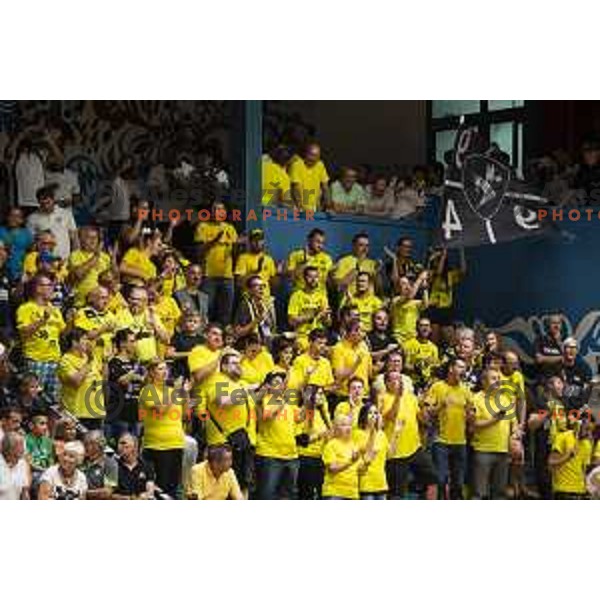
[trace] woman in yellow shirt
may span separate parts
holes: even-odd
[[[328,499],[339,499],[354,500],[359,499],[359,468],[363,453],[359,447],[352,439],[352,417],[338,414],[334,421],[334,436],[325,445],[323,452],[323,462],[325,466],[325,476],[323,488],[323,498]]]
[[[162,249],[162,241],[160,232],[155,231],[141,236],[139,244],[128,249],[123,258],[120,265],[119,270],[124,282],[131,285],[143,285],[149,281],[157,277],[157,269],[153,259],[159,254]]]
[[[183,419],[189,399],[190,386],[188,381],[176,389],[167,385],[168,370],[166,362],[156,359],[148,365],[147,382],[141,391],[139,399],[140,418],[143,422],[144,430],[143,438],[144,456],[154,467],[157,486],[164,492],[174,498],[178,496],[182,477],[182,460],[185,441],[183,426]]]
[[[174,251],[169,251],[162,256],[160,265],[161,269],[160,279],[163,283],[163,293],[166,297],[170,297],[176,292],[186,287],[186,279],[184,270],[190,263],[185,258],[178,256]]]
[[[376,405],[368,402],[361,407],[358,417],[358,429],[354,433],[354,437],[363,451],[362,463],[359,469],[359,491],[361,500],[385,500],[388,489],[386,474],[386,459],[395,453],[399,436],[402,426],[400,421],[396,422],[391,442],[389,442],[383,428],[383,419]]]

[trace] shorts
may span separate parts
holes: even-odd
[[[430,455],[424,449],[420,448],[411,456],[404,458],[395,458],[387,460],[386,465],[386,473],[389,489],[389,493],[391,497],[401,497],[406,494],[408,487],[410,476],[412,474],[416,483],[422,486],[436,485],[438,481],[438,477]]]
[[[453,324],[454,318],[454,311],[452,307],[442,308],[434,307],[430,307],[425,311],[424,316],[426,316],[430,319],[432,323],[442,326],[449,326]]]

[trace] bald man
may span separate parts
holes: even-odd
[[[310,143],[306,147],[302,157],[295,155],[290,162],[289,171],[292,201],[295,207],[301,210],[310,211],[324,210],[330,207],[330,197],[328,185],[329,177],[325,166],[321,159],[321,153],[320,146],[315,143]]]

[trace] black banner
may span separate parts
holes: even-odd
[[[438,244],[450,247],[463,247],[501,243],[527,236],[538,235],[549,231],[552,226],[537,219],[537,208],[547,207],[547,200],[523,180],[517,179],[509,165],[508,157],[494,145],[490,146],[474,128],[461,125],[456,135],[452,159],[447,167]]]

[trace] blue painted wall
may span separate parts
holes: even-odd
[[[457,304],[458,313],[467,322],[479,321],[500,331],[520,354],[525,365],[532,363],[534,338],[543,330],[545,317],[550,313],[557,312],[563,314],[563,336],[575,336],[580,344],[580,354],[590,369],[595,372],[597,361],[600,357],[600,282],[597,275],[600,256],[600,220],[590,222],[560,223],[558,231],[548,236],[521,240],[496,246],[489,245],[467,250],[468,274],[459,290]]]
[[[587,223],[564,223],[556,233],[543,237],[525,239],[496,246],[490,245],[467,249],[468,275],[460,289],[458,304],[459,313],[468,321],[476,317],[495,327],[517,316],[527,316],[554,311],[564,312],[572,320],[580,320],[586,313],[600,306],[600,283],[596,278],[600,256],[600,221]]]
[[[370,256],[375,259],[384,258],[384,246],[394,249],[398,238],[407,235],[413,238],[415,245],[415,257],[424,258],[431,236],[431,225],[432,213],[430,208],[423,216],[422,220],[406,219],[398,221],[357,216],[329,215],[322,213],[314,214],[314,220],[292,220],[292,212],[288,210],[288,221],[278,221],[273,217],[260,222],[247,221],[247,228],[262,227],[265,231],[269,251],[276,260],[284,260],[291,250],[304,247],[308,233],[314,228],[320,228],[326,232],[326,250],[335,260],[341,256],[350,252],[352,236],[360,232],[368,232],[370,240]]]
[[[600,220],[576,223],[564,222],[558,232],[545,237],[535,237],[499,245],[489,245],[467,249],[468,275],[458,289],[457,316],[468,323],[494,328],[504,335],[509,345],[518,351],[525,366],[530,365],[533,359],[533,340],[542,330],[545,316],[554,311],[564,314],[563,334],[576,336],[581,345],[581,355],[590,368],[596,372],[596,362],[600,357]],[[264,222],[270,252],[278,260],[284,259],[292,249],[302,247],[308,232],[315,226],[326,231],[328,252],[335,258],[349,252],[353,235],[365,230],[371,238],[371,257],[382,258],[384,244],[393,249],[398,238],[409,234],[415,242],[415,257],[423,259],[430,243],[435,222],[435,203],[431,203],[423,220],[417,221],[408,219],[400,221],[355,217],[315,215],[315,221],[279,222],[273,219]]]

